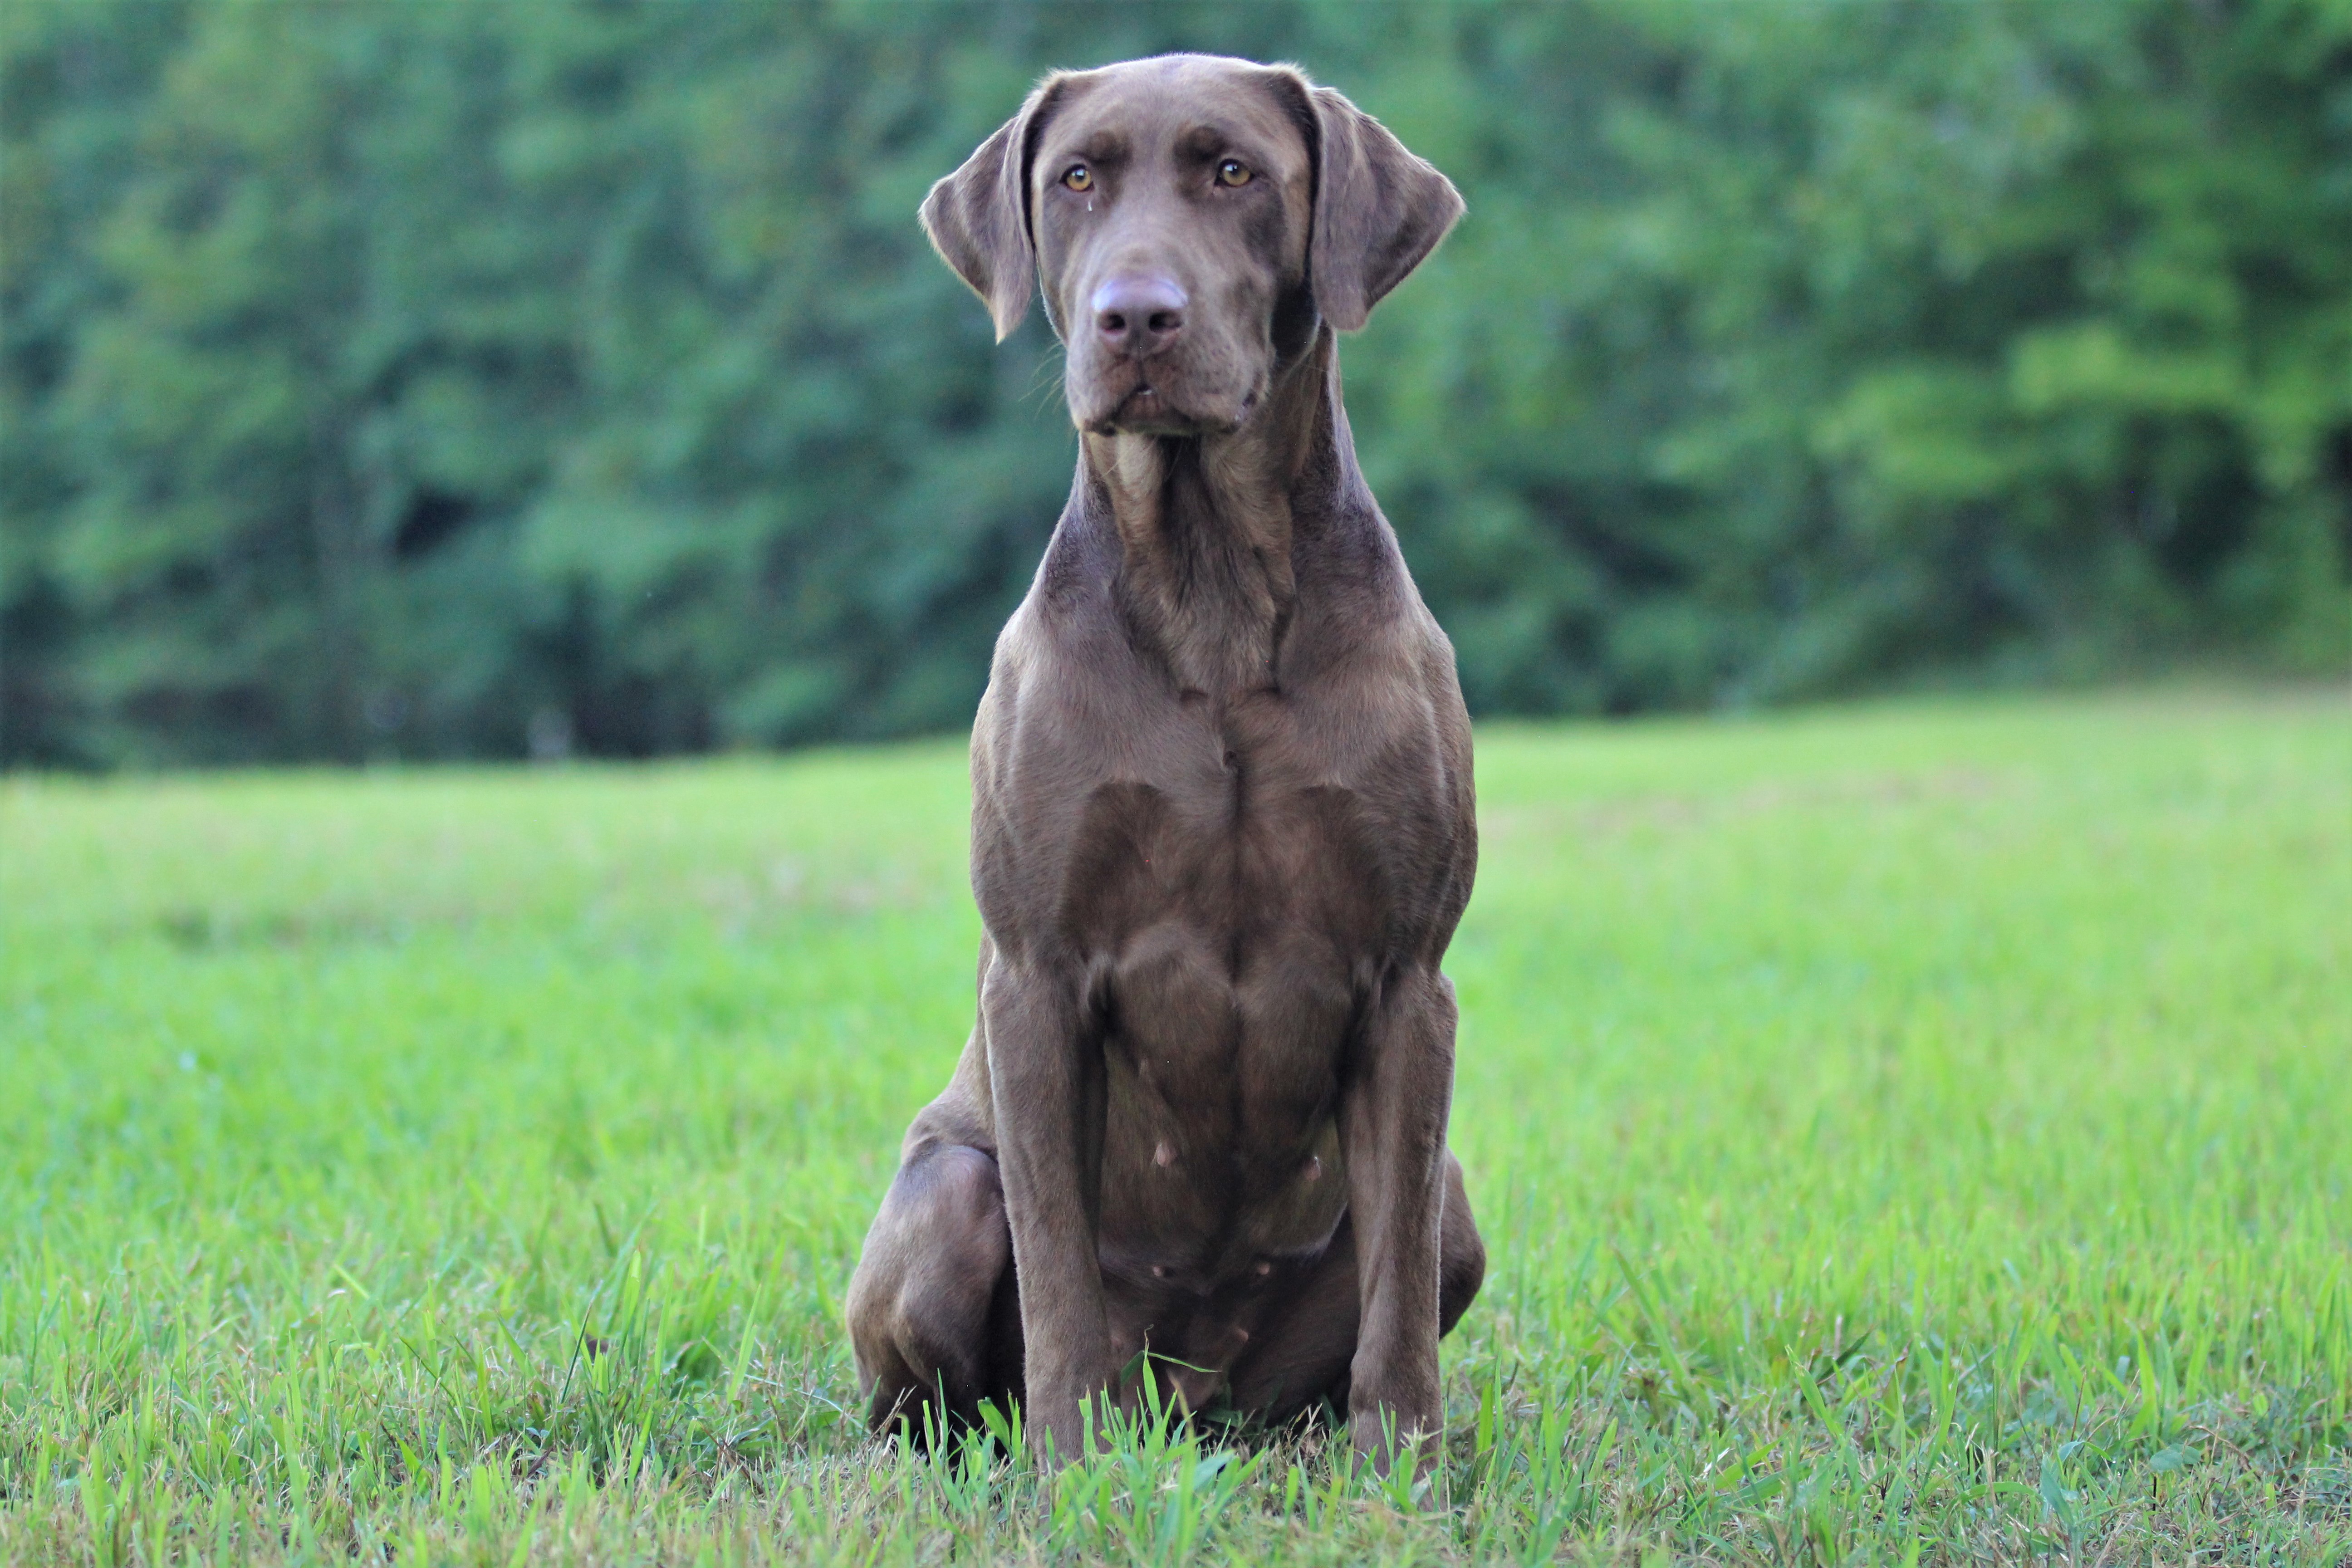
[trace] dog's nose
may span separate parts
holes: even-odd
[[[1116,353],[1141,358],[1162,351],[1183,329],[1186,295],[1173,281],[1163,278],[1128,276],[1110,279],[1097,288],[1091,300],[1097,329],[1107,347]]]

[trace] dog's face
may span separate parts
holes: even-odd
[[[1237,427],[1264,393],[1280,352],[1303,349],[1313,314],[1305,288],[1313,185],[1305,97],[1274,72],[1196,58],[1173,57],[1066,79],[1034,136],[1028,179],[1030,220],[1048,314],[1067,348],[1066,389],[1073,417],[1086,430],[1181,434]]]
[[[1072,419],[1084,430],[1181,436],[1231,432],[1247,422],[1279,369],[1313,342],[1318,320],[1349,331],[1433,247],[1463,209],[1452,184],[1344,99],[1286,68],[1181,54],[1053,77],[958,172],[937,184],[923,207],[924,225],[942,256],[991,306],[1001,341],[1024,315],[1035,279],[1067,353],[1066,383]]]

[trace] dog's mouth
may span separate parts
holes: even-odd
[[[1195,422],[1181,414],[1162,391],[1139,377],[1137,384],[1118,398],[1107,412],[1086,423],[1088,429],[1096,434],[1168,434],[1189,433]]]
[[[1200,415],[1179,405],[1167,392],[1139,377],[1137,384],[1118,398],[1107,412],[1082,421],[1085,430],[1098,435],[1196,436],[1228,433],[1238,427],[1238,419]]]

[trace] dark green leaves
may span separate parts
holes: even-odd
[[[2352,24],[2305,0],[1687,6],[1635,0],[1496,5],[473,6],[72,5],[34,2],[0,21],[6,259],[0,279],[0,761],[16,763],[660,751],[960,728],[1066,491],[1072,452],[1049,334],[1034,321],[1003,347],[913,223],[921,192],[1009,113],[1039,69],[1187,47],[1302,60],[1448,170],[1470,217],[1347,349],[1350,409],[1366,463],[1482,711],[1617,710],[1774,700],[1921,679],[2061,678],[2212,657],[2296,670],[2341,667],[2352,468]]]

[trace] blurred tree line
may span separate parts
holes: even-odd
[[[1183,47],[1298,61],[1382,118],[1460,184],[1470,217],[1343,356],[1363,456],[1481,711],[1538,713],[1759,702],[1915,680],[2075,679],[2191,658],[2307,672],[2344,668],[2352,614],[2352,5],[2342,0],[1781,0],[1775,4],[854,4],[13,3],[1,11],[0,759],[19,765],[671,750],[953,729],[968,721],[995,629],[1024,587],[1066,490],[1073,445],[1039,315],[1004,350],[914,224],[919,195],[1013,110],[1037,72]]]

